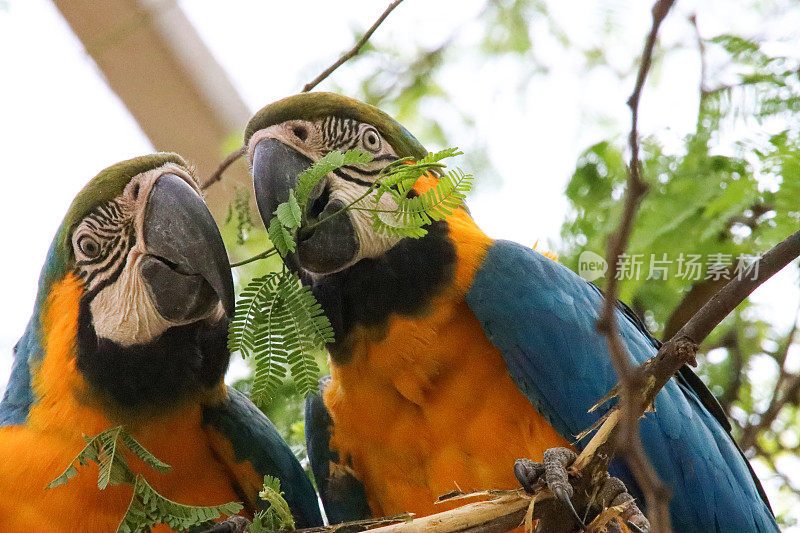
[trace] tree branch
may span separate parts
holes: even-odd
[[[304,86],[301,92],[305,93],[310,91],[346,62],[357,55],[373,34],[389,15],[403,0],[393,0],[391,3],[373,24],[357,42],[354,46],[339,57],[339,59],[326,69],[310,82]],[[201,190],[205,190],[222,179],[223,174],[231,164],[244,155],[245,151],[244,145],[227,156],[211,176],[201,185]]]
[[[361,49],[368,41],[372,35],[388,16],[403,0],[394,0],[356,43],[352,48],[347,51],[336,61],[310,82],[303,87],[302,92],[309,92],[343,64],[359,53]]]
[[[790,373],[786,368],[786,358],[797,334],[800,308],[795,316],[795,320],[792,326],[775,358],[779,365],[779,374],[773,389],[771,400],[766,410],[760,414],[758,423],[748,422],[743,429],[739,443],[742,449],[746,451],[755,446],[758,435],[761,431],[770,427],[786,403],[797,396],[800,391],[800,375]]]
[[[668,489],[660,480],[645,455],[638,434],[641,413],[637,413],[636,395],[648,385],[643,374],[635,371],[618,330],[615,314],[618,291],[618,276],[619,260],[627,246],[636,213],[647,188],[641,177],[641,163],[639,159],[638,112],[640,98],[652,61],[652,57],[659,28],[675,0],[657,0],[652,9],[652,25],[646,40],[634,89],[627,103],[631,110],[631,128],[629,136],[629,144],[631,152],[628,179],[621,222],[617,230],[609,236],[607,256],[611,262],[605,302],[596,328],[606,336],[612,362],[618,376],[621,412],[620,423],[612,428],[618,431],[614,439],[603,442],[603,449],[598,448],[586,466],[590,480],[607,471],[611,459],[616,452],[624,456],[644,493],[650,522],[655,531],[669,531],[670,527]],[[607,447],[606,442],[614,444]]]
[[[206,181],[202,183],[200,187],[202,191],[204,191],[214,184],[220,181],[224,172],[226,171],[228,167],[244,154],[245,148],[241,147],[228,155]]]

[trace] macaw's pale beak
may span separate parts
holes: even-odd
[[[200,195],[185,180],[174,174],[166,173],[157,179],[150,191],[145,209],[143,232],[147,254],[142,261],[141,271],[149,286],[158,311],[166,319],[178,322],[186,322],[209,315],[220,301],[227,316],[232,318],[234,311],[234,292],[230,266],[225,247],[216,223]]]
[[[331,273],[346,267],[353,261],[359,250],[359,241],[350,216],[346,212],[330,217],[345,206],[341,200],[331,198],[328,184],[323,180],[310,196],[303,224],[297,234],[297,250],[293,257],[286,258],[289,264],[299,263],[302,268],[315,273]],[[297,186],[299,175],[313,164],[312,160],[277,139],[268,138],[258,142],[254,150],[252,167],[256,200],[262,220],[268,226],[279,204],[288,199],[289,191]],[[323,223],[314,225],[325,218]]]

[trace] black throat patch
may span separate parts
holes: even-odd
[[[352,355],[350,334],[355,326],[366,326],[380,332],[392,314],[407,316],[419,316],[426,313],[433,298],[452,282],[455,270],[456,254],[455,247],[448,235],[448,224],[444,221],[438,221],[428,226],[428,235],[419,239],[405,238],[380,257],[363,259],[348,269],[315,280],[305,279],[330,320],[335,332],[336,342],[329,346],[331,356],[336,364],[346,364]]]
[[[149,343],[124,347],[110,340],[97,337],[92,322],[87,299],[81,303],[77,341],[77,368],[103,402],[111,401],[113,409],[129,413],[160,412],[217,384],[223,378],[229,362],[229,353],[227,349],[227,320],[222,320],[214,325],[203,321],[170,328],[157,338]]]

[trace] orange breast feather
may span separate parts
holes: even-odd
[[[101,491],[97,487],[97,466],[78,467],[78,475],[64,485],[45,491],[47,484],[60,475],[84,445],[82,434],[93,435],[123,422],[112,421],[100,410],[90,405],[86,384],[75,367],[74,345],[77,328],[78,301],[81,295],[80,284],[73,276],[69,276],[53,289],[43,320],[46,337],[45,354],[38,368],[34,369],[34,391],[40,400],[32,407],[26,426],[0,427],[0,531],[114,531],[125,513],[133,490],[127,486],[114,486]],[[125,421],[126,428],[150,451],[174,468],[164,475],[150,469],[134,457],[126,457],[134,470],[143,474],[160,493],[180,503],[199,505],[212,505],[243,500],[234,487],[256,484],[260,478],[249,465],[234,465],[232,448],[201,427],[201,406],[195,402],[158,419]]]
[[[515,459],[525,457],[540,461],[545,448],[569,445],[533,407],[512,381],[500,352],[489,341],[463,298],[491,242],[461,209],[448,219],[450,235],[456,245],[458,261],[453,285],[436,298],[429,313],[421,318],[391,318],[387,335],[379,341],[371,340],[368,331],[355,332],[355,349],[350,364],[332,367],[332,380],[324,396],[334,422],[331,444],[345,461],[350,460],[360,480],[364,483],[373,514],[382,515],[409,511],[422,515],[442,511],[455,504],[434,504],[437,497],[456,489],[467,491],[485,489],[519,487],[512,471]]]

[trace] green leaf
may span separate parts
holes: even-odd
[[[365,164],[373,160],[373,156],[359,149],[355,149],[342,153],[335,150],[330,152],[320,159],[305,171],[299,175],[298,181],[298,185],[295,190],[298,204],[304,213],[305,211],[309,197],[311,192],[316,186],[326,175],[335,170],[347,165]]]
[[[255,279],[242,291],[229,331],[229,350],[241,351],[244,356],[254,358],[255,368],[251,396],[258,404],[270,401],[289,368],[299,390],[304,394],[316,390],[319,371],[314,354],[323,348],[325,344],[334,342],[333,328],[309,288],[302,285],[295,274],[287,273],[271,273]]]
[[[409,198],[404,191],[405,187],[401,188],[399,195],[395,195],[398,205],[396,211],[388,213],[376,209],[373,213],[373,225],[375,230],[394,237],[405,237],[418,238],[424,236],[427,232],[423,227],[436,220],[443,220],[462,204],[466,194],[471,188],[473,177],[465,173],[458,168],[440,177],[436,185],[421,195]]]
[[[99,465],[98,486],[102,491],[110,485],[127,484],[134,488],[130,504],[120,523],[118,531],[143,531],[164,523],[174,530],[183,531],[205,524],[224,515],[237,514],[242,508],[241,504],[234,502],[216,506],[205,507],[183,505],[165,498],[152,488],[143,476],[133,472],[119,450],[119,441],[145,463],[160,472],[165,473],[170,470],[170,466],[161,461],[148,451],[132,436],[124,430],[121,425],[106,430],[92,437],[84,436],[86,445],[69,465],[63,474],[51,482],[46,488],[52,488],[64,483],[77,474],[76,464],[87,465],[90,461]]]
[[[116,450],[119,435],[122,430],[122,426],[118,426],[109,430],[103,432],[97,436],[87,441],[87,446],[96,446],[96,456],[99,462],[98,487],[101,490],[105,489],[111,481],[112,473],[114,470],[115,461],[125,461],[122,457],[117,458]],[[115,476],[115,481],[119,482],[119,478]],[[127,470],[127,462],[123,468]]]
[[[282,257],[296,249],[296,243],[294,240],[292,235],[276,216],[271,221],[268,228],[268,234],[271,241]]]
[[[248,190],[243,187],[237,186],[234,192],[234,197],[229,206],[225,223],[229,224],[235,221],[236,225],[236,240],[239,245],[243,245],[247,239],[254,226],[250,206],[250,195]]]
[[[65,483],[77,474],[77,465],[87,466],[89,462],[94,462],[99,465],[98,486],[101,490],[106,488],[109,484],[114,485],[126,483],[133,478],[127,463],[123,457],[117,453],[117,439],[123,431],[121,425],[106,430],[92,437],[84,436],[85,446],[71,462],[63,473],[47,485],[47,490]]]
[[[289,230],[292,230],[300,227],[302,220],[302,212],[294,192],[292,189],[289,193],[289,197],[288,201],[281,203],[276,210],[275,213],[277,219],[283,226]]]
[[[282,530],[295,529],[295,523],[290,509],[288,504],[284,498],[279,479],[268,475],[264,476],[263,490],[259,492],[259,497],[270,504],[266,510],[258,513],[254,518],[251,528],[251,533],[257,533],[269,531],[278,531]]]
[[[123,431],[121,434],[122,441],[139,459],[155,470],[162,473],[166,473],[171,470],[171,466],[163,462],[156,457],[142,446],[133,436],[128,433]]]
[[[147,530],[164,523],[175,531],[185,531],[218,519],[222,517],[237,514],[242,510],[243,506],[237,502],[231,502],[216,506],[190,506],[177,503],[160,495],[141,475],[137,475],[135,479],[133,495],[126,512],[116,530],[121,533],[130,533]]]

